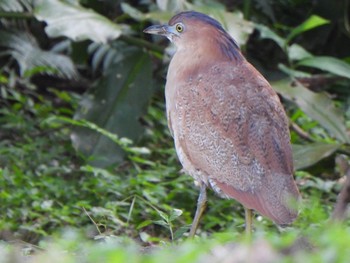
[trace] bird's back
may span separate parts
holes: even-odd
[[[293,178],[292,156],[287,118],[277,95],[266,80],[244,58],[237,61],[222,61],[218,63],[208,63],[198,64],[195,71],[184,67],[180,69],[170,65],[167,78],[166,93],[167,112],[170,128],[174,137],[176,149],[180,160],[185,170],[196,179],[212,186],[215,191],[237,200],[247,207],[256,210],[279,224],[289,224],[297,217],[297,211],[289,206],[292,201],[299,198],[299,193]],[[171,65],[186,59],[186,53],[176,52]]]

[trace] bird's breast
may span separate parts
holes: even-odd
[[[276,94],[266,80],[248,63],[242,65],[238,67],[228,62],[219,63],[214,65],[200,67],[193,71],[180,69],[176,66],[178,62],[170,64],[166,88],[166,100],[169,125],[172,129],[177,153],[184,170],[196,179],[212,185],[214,189],[240,201],[249,208],[253,208],[268,216],[277,222],[286,222],[285,218],[289,219],[296,214],[290,211],[286,203],[289,196],[298,197],[298,191],[292,176],[293,171],[291,149],[289,139],[288,122],[282,106]],[[278,210],[281,216],[271,213]]]

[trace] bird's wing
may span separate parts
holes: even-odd
[[[244,61],[239,67],[224,63],[213,66],[195,76],[190,76],[187,80],[178,85],[175,94],[174,112],[169,111],[175,136],[176,151],[182,153],[182,163],[184,167],[190,174],[199,171],[208,177],[213,186],[226,194],[236,199],[249,208],[253,208],[276,221],[287,221],[279,218],[290,216],[291,211],[281,208],[279,213],[288,215],[277,216],[270,214],[279,207],[286,207],[284,197],[289,193],[293,196],[297,196],[298,192],[292,177],[293,167],[287,118],[278,97],[269,84],[248,62]]]

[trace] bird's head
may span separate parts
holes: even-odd
[[[241,57],[238,45],[230,35],[226,32],[218,21],[207,15],[198,12],[190,11],[182,12],[172,17],[167,25],[154,25],[149,27],[144,30],[145,33],[159,35],[167,37],[170,41],[174,43],[178,50],[182,49],[193,50],[203,49],[205,51],[215,52],[216,51],[225,57],[232,59]]]

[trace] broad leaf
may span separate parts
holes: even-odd
[[[253,31],[254,30],[254,26],[252,22],[245,20],[243,16],[243,13],[239,12],[233,12],[219,11],[216,13],[214,13],[214,17],[219,20],[227,31],[234,39],[237,42],[239,46],[246,44],[250,35]]]
[[[88,48],[88,52],[91,57],[91,63],[93,71],[95,72],[99,69],[102,69],[102,71],[108,71],[109,68],[111,64],[115,63],[120,60],[124,58],[124,52],[123,48],[119,48],[119,46],[115,42],[104,44],[94,42],[90,44]]]
[[[290,68],[283,64],[278,64],[278,66],[279,70],[280,70],[289,76],[295,78],[310,78],[311,76],[311,74],[301,71],[293,70],[295,69]]]
[[[170,214],[169,219],[170,222],[181,216],[183,213],[183,211],[182,210],[173,208]]]
[[[121,3],[121,7],[124,13],[129,15],[131,17],[137,21],[142,21],[146,19],[146,15],[140,11],[129,4],[127,3]]]
[[[350,64],[347,63],[339,59],[332,57],[321,56],[317,56],[315,57],[309,57],[300,61],[299,61],[298,65],[301,66],[305,66],[315,68],[329,72],[339,76],[345,77],[350,79]]]
[[[0,0],[0,9],[1,11],[10,12],[24,12],[25,10],[30,11],[31,11],[32,7],[31,6],[31,1],[25,0],[10,0],[12,1],[6,0]]]
[[[146,112],[146,107],[150,97],[153,93],[152,76],[152,68],[151,61],[148,55],[140,50],[134,48],[121,60],[111,65],[108,72],[100,79],[84,97],[81,103],[81,108],[75,115],[75,119],[85,119],[96,124],[100,127],[113,133],[117,134],[119,138],[126,137],[136,141],[144,130],[139,122],[139,118]],[[86,156],[90,158],[92,164],[96,166],[103,167],[122,161],[124,154],[123,150],[116,144],[101,133],[88,129],[82,128],[75,131],[72,136],[74,146]]]
[[[315,93],[307,89],[300,84],[296,83],[292,86],[289,80],[283,80],[282,81],[274,82],[272,84],[273,88],[284,97],[289,100],[293,101],[308,115],[312,118],[317,121],[335,137],[341,142],[345,143],[350,141],[346,131],[345,122],[342,113],[337,110],[334,105],[331,99],[330,99],[323,93]]]
[[[16,60],[19,66],[20,75],[29,77],[39,73],[41,74],[52,75],[70,79],[78,77],[78,73],[73,63],[70,58],[64,55],[51,51],[42,50],[34,37],[27,32],[15,31],[0,31],[0,45],[3,49],[0,55],[10,55]]]
[[[329,156],[335,152],[341,145],[339,144],[314,143],[313,144],[303,145],[294,145],[292,146],[293,150],[294,166],[295,170],[306,168]]]
[[[312,15],[312,16],[291,31],[286,40],[286,44],[287,43],[295,37],[300,34],[307,31],[325,24],[328,24],[329,22],[329,21],[323,18],[316,15]]]
[[[268,17],[275,23],[276,19],[275,20],[274,7],[273,9],[274,3],[271,1],[255,1],[255,3],[254,3],[257,7],[257,9],[260,9],[262,13],[263,13]]]
[[[184,10],[184,8],[186,4],[186,0],[179,0],[175,1],[171,0],[157,0],[156,2],[159,9],[163,11],[167,11],[169,12],[176,13],[182,10]]]
[[[176,240],[182,237],[183,237],[184,234],[189,231],[191,226],[189,225],[186,225],[182,226],[175,231],[174,234],[174,240]]]
[[[266,26],[259,24],[255,24],[255,28],[260,31],[260,37],[264,39],[270,39],[274,41],[284,50],[285,48],[285,39],[284,39],[278,35],[276,33]]]
[[[203,6],[197,7],[194,5],[191,9],[207,14],[218,20],[231,36],[232,36],[239,46],[244,45],[247,41],[250,34],[254,31],[254,26],[252,22],[245,20],[242,13],[238,11],[234,12],[227,12],[222,5],[219,4],[218,6]]]
[[[311,57],[313,57],[313,55],[304,49],[304,48],[297,44],[291,44],[293,45],[289,46],[287,51],[289,59],[292,60],[299,60]]]
[[[109,40],[117,38],[122,34],[121,27],[115,24],[103,16],[97,13],[92,10],[81,7],[78,3],[74,4],[67,2],[56,0],[37,0],[35,7],[35,15],[38,20],[46,22],[45,32],[51,37],[56,37],[65,36],[75,41],[79,41],[89,39],[93,41],[105,43]]]

